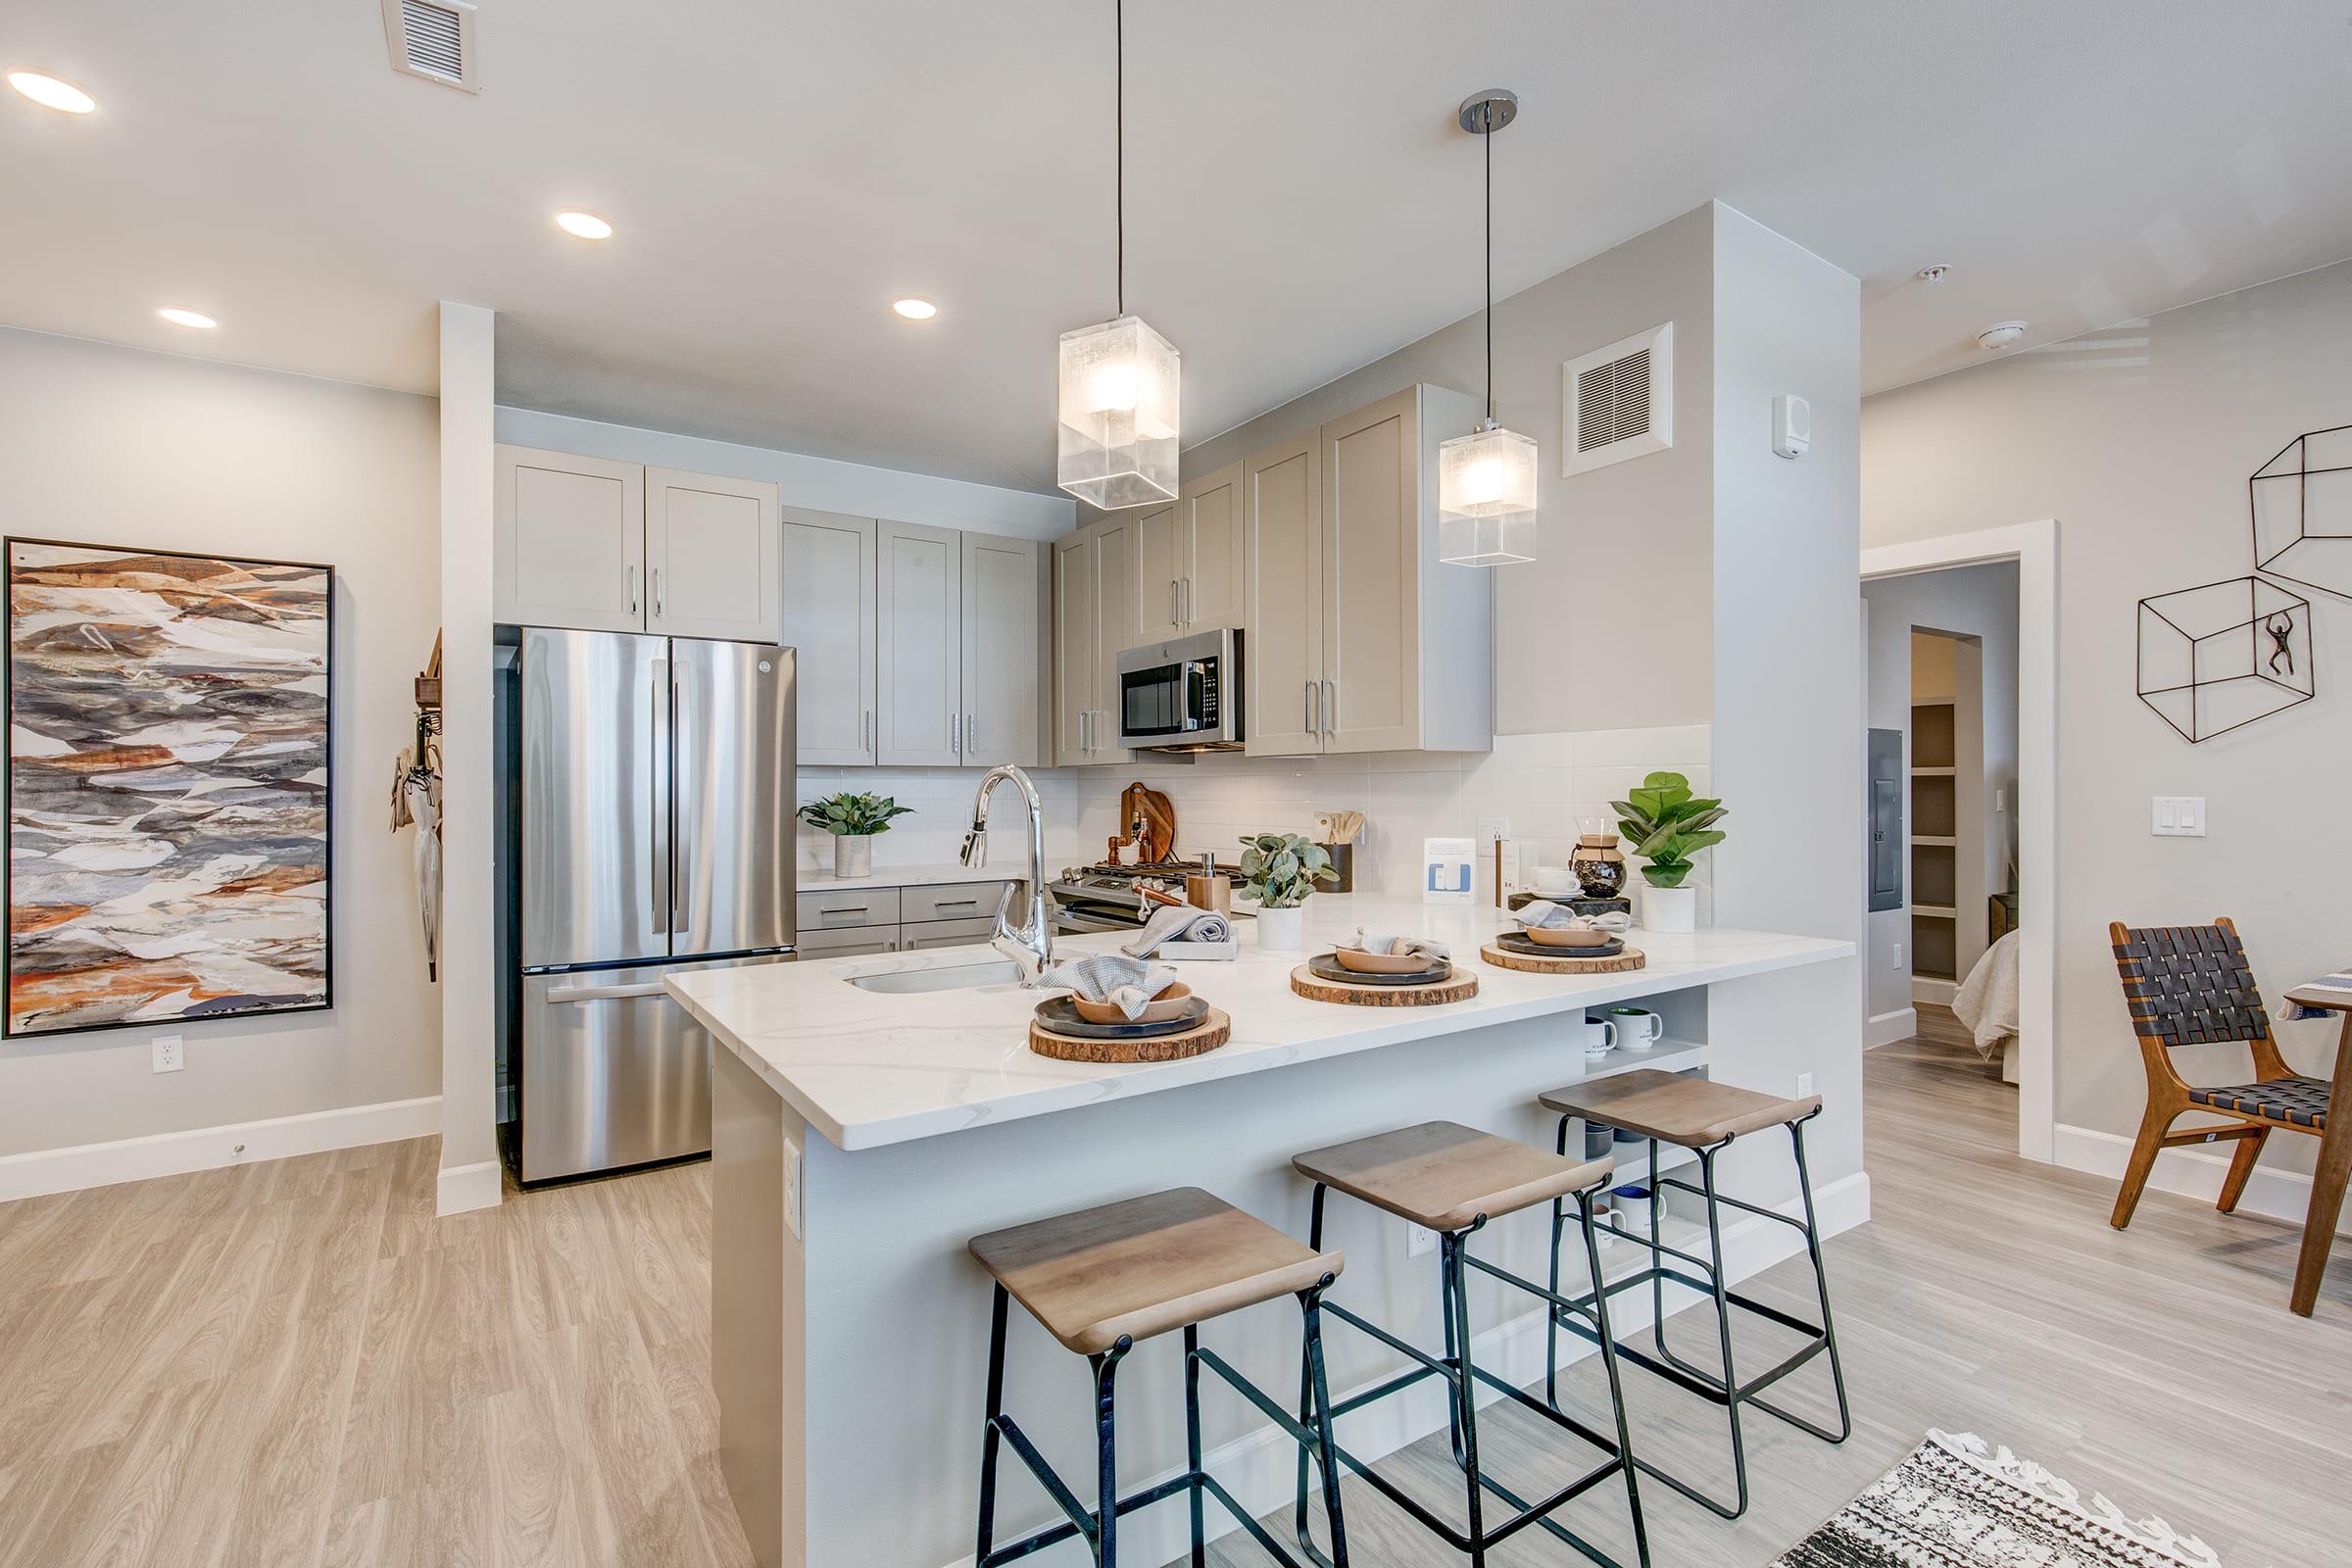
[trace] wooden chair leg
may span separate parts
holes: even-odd
[[[2339,1117],[2322,1137],[2320,1153],[2314,1173],[2312,1195],[2289,1304],[2295,1313],[2309,1317],[2313,1312],[2332,1243],[2348,1181],[2352,1181],[2352,1124]],[[2347,1034],[2352,1034],[2352,1015],[2347,1015]],[[2352,1050],[2352,1042],[2340,1049]]]
[[[2217,1202],[2217,1209],[2224,1214],[2234,1213],[2269,1136],[2270,1130],[2266,1128],[2239,1142]]]
[[[2128,1227],[2150,1175],[2164,1139],[2179,1111],[2151,1103],[2146,1111],[2133,1148],[2111,1219],[2111,1225],[2118,1230]]]

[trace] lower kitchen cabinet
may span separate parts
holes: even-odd
[[[796,938],[796,950],[803,958],[817,957],[832,958],[897,953],[899,929],[895,924],[872,927],[802,930]]]
[[[1009,882],[999,880],[899,887],[839,888],[799,894],[797,950],[803,957],[834,958],[984,943],[993,931],[995,910]]]

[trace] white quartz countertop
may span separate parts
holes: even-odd
[[[1289,974],[1305,955],[1258,952],[1255,921],[1238,925],[1243,950],[1235,961],[1183,963],[1182,977],[1233,1021],[1227,1046],[1176,1063],[1127,1064],[1063,1063],[1028,1051],[1025,1027],[1041,994],[1010,984],[902,995],[867,992],[845,982],[853,976],[981,963],[1000,956],[986,945],[882,956],[674,972],[664,983],[673,997],[823,1136],[842,1150],[875,1148],[1306,1061],[1853,956],[1853,943],[1723,928],[1680,936],[1634,931],[1628,941],[1647,955],[1646,968],[1619,974],[1561,977],[1503,970],[1479,961],[1477,947],[1508,922],[1492,907],[1438,906],[1362,894],[1316,896],[1307,906],[1307,951],[1322,952],[1360,926],[1439,938],[1480,980],[1480,994],[1467,1002],[1421,1008],[1361,1007],[1306,1001],[1290,990]],[[1056,955],[1115,950],[1120,934],[1056,938]]]

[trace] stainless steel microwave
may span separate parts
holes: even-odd
[[[1201,751],[1240,749],[1245,739],[1242,662],[1243,633],[1227,628],[1124,651],[1115,661],[1121,749]]]

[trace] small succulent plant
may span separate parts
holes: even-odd
[[[861,793],[842,792],[802,806],[797,812],[801,820],[813,827],[836,836],[872,836],[888,831],[892,818],[911,812],[913,808],[897,805],[894,798]]]
[[[1266,908],[1298,907],[1312,894],[1315,881],[1339,881],[1326,849],[1295,834],[1265,833],[1245,840],[1240,868],[1245,881],[1245,891]]]

